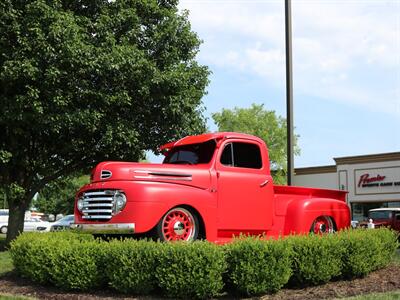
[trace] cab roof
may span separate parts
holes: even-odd
[[[242,133],[230,132],[217,132],[213,133],[209,133],[198,135],[188,136],[181,139],[177,141],[165,144],[160,147],[160,151],[167,151],[175,147],[180,146],[192,144],[203,143],[215,139],[215,140],[228,139],[243,139],[255,141],[260,143],[264,143],[261,139],[255,136],[247,134]]]

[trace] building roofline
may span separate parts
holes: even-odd
[[[400,160],[400,152],[392,152],[388,153],[384,153],[374,154],[365,155],[351,156],[334,158],[335,161],[337,165],[350,164],[368,163],[381,162],[397,160]]]
[[[336,165],[329,165],[325,166],[308,167],[300,168],[295,168],[294,172],[296,176],[299,175],[308,175],[312,174],[329,173],[335,173],[337,172],[337,168]]]

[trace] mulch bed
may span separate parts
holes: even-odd
[[[252,299],[272,299],[276,300],[297,299],[328,299],[353,296],[379,292],[386,292],[396,290],[400,290],[400,264],[392,264],[387,268],[374,272],[363,278],[346,281],[338,281],[319,286],[294,289],[283,289],[276,294],[259,297]],[[37,285],[27,280],[19,278],[15,273],[8,273],[0,278],[0,293],[29,296],[41,299],[77,299],[81,300],[92,299],[163,299],[158,296],[129,297],[110,290],[85,292],[87,293],[61,291],[53,287],[48,287]],[[232,295],[224,295],[222,299],[239,299],[239,297]]]

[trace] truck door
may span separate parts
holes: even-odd
[[[253,234],[259,234],[271,228],[273,215],[273,185],[272,178],[265,168],[265,164],[269,164],[268,157],[262,157],[260,146],[257,142],[246,141],[246,142],[233,140],[224,142],[220,148],[216,164],[218,183],[218,227],[221,232],[218,234],[224,234],[229,235],[241,232],[247,232]]]

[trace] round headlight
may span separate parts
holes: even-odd
[[[114,201],[115,213],[117,213],[119,212],[125,207],[126,203],[126,196],[122,193],[117,191],[114,196]]]
[[[83,198],[79,198],[77,202],[77,209],[80,211],[82,211],[84,204],[84,202]]]

